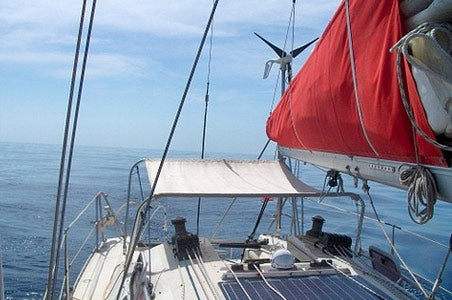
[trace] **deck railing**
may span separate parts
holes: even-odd
[[[64,270],[65,268],[64,276],[59,295],[59,299],[72,299],[72,287],[70,283],[70,277],[72,266],[92,236],[95,231],[96,238],[94,253],[106,238],[105,233],[106,226],[115,226],[120,233],[119,236],[123,236],[121,227],[119,226],[118,217],[113,210],[108,199],[108,195],[103,192],[99,192],[87,204],[70,224],[65,228],[64,233],[63,242],[60,246],[59,252],[64,250]],[[91,222],[93,226],[72,258],[69,257],[69,246],[68,242],[70,233],[76,223],[78,223],[81,219],[94,204],[95,208],[95,220]],[[83,267],[83,270],[86,266],[86,263]]]

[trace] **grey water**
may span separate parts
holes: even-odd
[[[58,177],[61,146],[55,145],[0,143],[0,243],[2,254],[5,291],[6,299],[41,299],[46,286]],[[407,215],[406,192],[370,182],[372,196],[380,218],[386,222],[401,227],[395,234],[395,243],[404,259],[413,271],[431,280],[436,278],[448,249],[443,246],[420,239],[410,232],[419,233],[444,245],[449,245],[449,239],[452,229],[452,205],[440,201],[436,204],[434,218],[425,225],[416,225]],[[107,192],[113,208],[119,208],[127,196],[127,185],[130,167],[138,160],[145,157],[160,157],[163,151],[155,150],[80,146],[75,148],[68,198],[66,225],[79,213],[98,191]],[[239,199],[233,207],[222,228],[218,233],[218,237],[231,237],[244,240],[250,234],[261,205],[261,201]],[[305,219],[304,230],[309,229],[311,216],[322,215],[326,220],[324,231],[343,233],[354,237],[357,217],[351,214],[327,208],[315,202],[305,201],[304,210]],[[230,203],[230,200],[206,199],[201,203],[200,235],[208,237]],[[187,218],[187,230],[196,232],[196,216],[197,199],[167,199],[155,204],[165,206],[169,220],[179,215]],[[390,253],[390,249],[377,223],[367,218],[364,224],[362,246],[364,250],[370,245],[375,245]],[[303,181],[317,188],[323,188],[324,173],[309,165],[302,167],[300,176]],[[152,224],[152,231],[159,239],[168,239],[172,234],[171,225],[167,233],[161,230],[164,224],[163,216],[157,214]],[[346,191],[358,193],[366,200],[366,216],[375,218],[366,197],[359,187],[355,189],[352,179],[344,176]],[[81,244],[93,218],[91,213],[80,231],[71,232],[71,238],[76,241],[73,248]],[[354,212],[356,207],[348,200],[341,199],[333,201],[326,200],[323,202]],[[452,290],[452,262],[448,262],[443,277],[443,287]],[[265,232],[271,223],[273,203],[268,207],[258,231]],[[170,156],[199,158],[199,153],[178,151],[171,152]],[[72,283],[83,264],[83,258],[74,261]],[[137,201],[142,197],[136,180],[132,197]],[[95,244],[90,241],[82,250],[82,255],[88,255]],[[237,155],[214,154],[209,157],[237,158]],[[443,292],[440,299],[452,299],[451,295]],[[238,155],[238,158],[255,158],[251,155]],[[287,229],[289,218],[285,218],[283,224]],[[391,227],[386,226],[386,230],[391,236]],[[144,194],[150,189],[144,186]],[[288,206],[285,214],[291,214]]]

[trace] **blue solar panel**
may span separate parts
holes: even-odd
[[[358,276],[352,277],[363,283],[376,293],[377,295],[365,289],[357,283],[342,275],[324,275],[322,276],[289,277],[269,278],[266,280],[283,295],[287,299],[299,300],[300,299],[316,299],[320,300],[327,299],[386,299],[390,297],[372,285],[370,285]],[[268,287],[262,279],[240,279],[240,282],[248,294],[253,299],[282,299],[275,292]],[[219,283],[225,297],[229,300],[249,299],[236,281],[228,281]]]

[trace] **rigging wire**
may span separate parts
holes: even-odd
[[[178,122],[183,107],[196,69],[199,61],[200,56],[206,40],[219,0],[215,0],[208,21],[207,25],[205,29],[191,70],[188,78],[186,84],[179,106],[174,119],[160,163],[153,183],[151,189],[150,194],[146,202],[147,206],[144,213],[145,219],[149,212],[152,198],[155,192],[156,186],[163,168],[164,163],[167,157],[169,150]],[[133,254],[133,253],[138,242],[139,235],[140,237],[141,225],[137,233],[129,246],[129,251],[125,266],[124,267],[126,271],[130,266]],[[119,300],[122,288],[117,293],[117,300]],[[121,286],[123,286],[126,278],[126,276],[123,276]],[[135,222],[134,227],[138,224]]]
[[[294,30],[295,18],[295,0],[294,0],[292,6],[289,18],[289,23],[288,23],[284,39],[283,49],[283,53],[285,52],[287,45],[289,37],[290,31],[292,32],[291,49],[292,50],[294,50],[294,34],[295,28]],[[281,72],[278,72],[274,89],[273,97],[271,105],[269,114],[271,114],[273,110],[275,102],[276,97],[276,93],[279,85]],[[286,81],[286,78],[282,78],[282,80]],[[290,83],[290,80],[287,82]],[[282,96],[282,92],[280,96]]]
[[[296,1],[294,0],[291,2],[293,3],[292,8],[290,14],[289,21],[286,32],[284,41],[283,52],[284,53],[286,48],[289,35],[290,30],[292,34],[291,44],[291,48],[293,51],[294,47],[294,40],[295,30],[294,26],[295,22],[295,7]],[[281,72],[278,72],[275,85],[274,87],[273,96],[270,108],[269,115],[271,115],[275,104],[276,96],[279,84]],[[287,82],[285,77],[281,79],[283,80],[290,84],[290,83],[292,76],[292,69],[289,63],[288,72],[288,80]],[[269,139],[268,139],[261,152],[258,157],[258,159],[260,159],[267,148],[271,140]],[[282,97],[283,92],[282,90],[281,95]]]
[[[367,181],[363,181],[363,190],[367,195],[373,211],[375,215],[378,222],[378,224],[381,230],[388,242],[391,248],[394,252],[404,267],[408,272],[413,279],[416,284],[421,292],[422,292],[427,299],[428,295],[423,286],[421,285],[416,277],[400,255],[397,249],[388,235],[380,218],[378,214],[372,198],[369,192],[370,188],[367,184]]]
[[[209,95],[210,80],[211,70],[212,52],[213,44],[213,35],[214,23],[213,19],[210,28],[209,46],[208,57],[208,64],[207,81],[206,85],[205,104],[203,123],[202,141],[201,154],[201,159],[205,159],[206,132],[207,123],[208,105],[210,96]],[[196,235],[199,235],[200,211],[201,207],[201,197],[198,198],[197,212]]]
[[[263,201],[260,211],[252,232],[251,233],[248,237],[248,241],[252,240],[259,225],[269,199],[265,198]],[[295,19],[295,0],[292,0],[293,3],[289,19],[289,23],[287,27],[284,44],[283,49],[283,53],[286,48],[290,27],[292,23],[293,28],[292,33],[294,30],[294,22],[291,21]],[[277,81],[275,85],[275,87],[273,99],[271,106],[270,114],[272,113],[276,92],[279,80],[280,72],[278,72]],[[262,157],[264,153],[270,142],[270,139],[268,139],[265,145],[262,150],[258,156],[259,161]],[[243,258],[245,251],[243,251],[242,254],[242,258]],[[292,42],[292,50],[293,48],[293,40]],[[282,78],[283,81],[286,78]]]
[[[61,239],[61,228],[60,231],[59,244],[56,244],[58,228],[58,223],[62,224],[65,222],[59,222],[60,216],[60,209],[65,169],[66,157],[69,134],[72,112],[74,92],[77,75],[78,65],[78,61],[80,54],[81,41],[82,39],[86,8],[86,0],[83,0],[82,4],[76,46],[73,64],[67,110],[62,149],[61,154],[57,192],[52,239],[51,246],[51,251],[47,284],[45,295],[45,299],[53,299],[55,292],[55,280],[57,268],[55,263],[59,260],[54,257],[59,251]]]
[[[299,137],[298,131],[295,125],[295,121],[293,116],[292,103],[292,85],[289,84],[289,85],[287,89],[288,97],[289,109],[292,128],[294,130],[295,136],[297,140],[301,147],[307,149],[304,144],[301,140],[300,135]],[[295,21],[295,0],[293,0],[293,18]],[[296,22],[293,22],[293,32],[294,30],[294,23]],[[287,30],[286,39],[287,39],[288,32]],[[290,27],[290,22],[289,25]]]
[[[81,99],[86,68],[88,56],[90,42],[96,6],[97,0],[93,0],[91,10],[91,12],[86,39],[83,59],[81,73],[79,82],[77,98],[73,122],[68,161],[67,165],[65,183],[63,197],[63,204],[61,212],[61,216],[59,228],[59,238],[58,245],[62,244],[63,231],[68,190],[69,185],[72,162],[73,153],[75,142],[78,119],[80,109]],[[56,282],[57,278],[58,269],[59,261],[59,251],[57,251],[56,254],[54,276],[53,282]],[[52,298],[54,294],[54,291],[52,291]]]
[[[292,26],[291,31],[292,34],[291,39],[291,44],[290,48],[292,53],[294,49],[295,29],[295,15],[296,17],[295,10],[295,0],[293,0],[293,3],[291,15]],[[290,84],[292,77],[292,68],[290,64],[288,66],[288,84]],[[290,22],[288,27],[289,28],[290,26]]]
[[[272,140],[268,139],[262,150],[258,156],[257,160],[258,159],[259,161],[262,157],[269,144],[271,141]]]
[[[273,96],[270,108],[269,114],[270,116],[273,111],[276,98],[277,91],[279,86],[280,76],[280,72],[278,72],[275,85],[274,87]]]

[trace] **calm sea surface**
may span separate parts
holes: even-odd
[[[50,145],[0,143],[0,240],[3,259],[5,293],[7,299],[40,299],[45,289],[51,240],[60,155],[60,146]],[[447,248],[425,241],[405,231],[415,231],[448,246],[452,227],[452,205],[441,202],[436,203],[434,219],[425,225],[415,225],[407,215],[406,192],[371,183],[371,193],[382,220],[401,227],[404,231],[396,230],[395,240],[400,252],[410,267],[416,272],[430,279],[435,278],[447,252]],[[108,193],[113,208],[118,209],[126,198],[129,169],[138,160],[145,157],[160,157],[163,152],[138,149],[87,147],[76,147],[69,191],[67,223],[71,221],[99,190]],[[261,205],[260,201],[238,199],[217,237],[233,237],[244,240],[251,230]],[[196,200],[186,199],[168,199],[155,204],[164,206],[168,214],[169,232],[160,231],[164,223],[163,215],[157,213],[151,227],[157,238],[168,239],[173,233],[169,220],[179,215],[186,217],[188,230],[196,232],[195,224]],[[305,202],[305,231],[311,224],[311,216],[321,214],[326,220],[324,231],[346,233],[354,237],[355,216],[331,210],[310,201]],[[208,236],[229,204],[229,200],[207,199],[202,202],[202,210],[200,235]],[[389,247],[376,223],[370,220],[365,220],[362,245],[365,250],[371,243],[389,252]],[[70,233],[72,241],[70,255],[74,256],[90,227],[89,221],[95,218],[93,207],[79,229]],[[303,166],[301,176],[302,180],[318,188],[323,186],[324,173],[310,166]],[[443,286],[452,291],[452,257],[443,276]],[[356,210],[349,200],[325,200],[325,203],[336,205],[351,211]],[[260,232],[265,231],[270,223],[271,211],[275,203],[270,203],[265,219],[259,228]],[[344,176],[346,191],[363,194],[359,188],[354,188],[350,178]],[[75,261],[71,281],[75,280],[77,271],[83,266],[84,257]],[[173,152],[169,156],[198,157],[196,152]],[[80,255],[88,255],[95,243],[90,240]],[[133,197],[139,201],[140,195],[136,179]],[[368,204],[365,215],[374,217]],[[447,294],[442,294],[443,299],[452,298]],[[289,204],[285,213],[290,215]],[[238,158],[255,158],[243,155]],[[228,159],[238,157],[228,154]],[[210,157],[223,157],[218,154]]]

